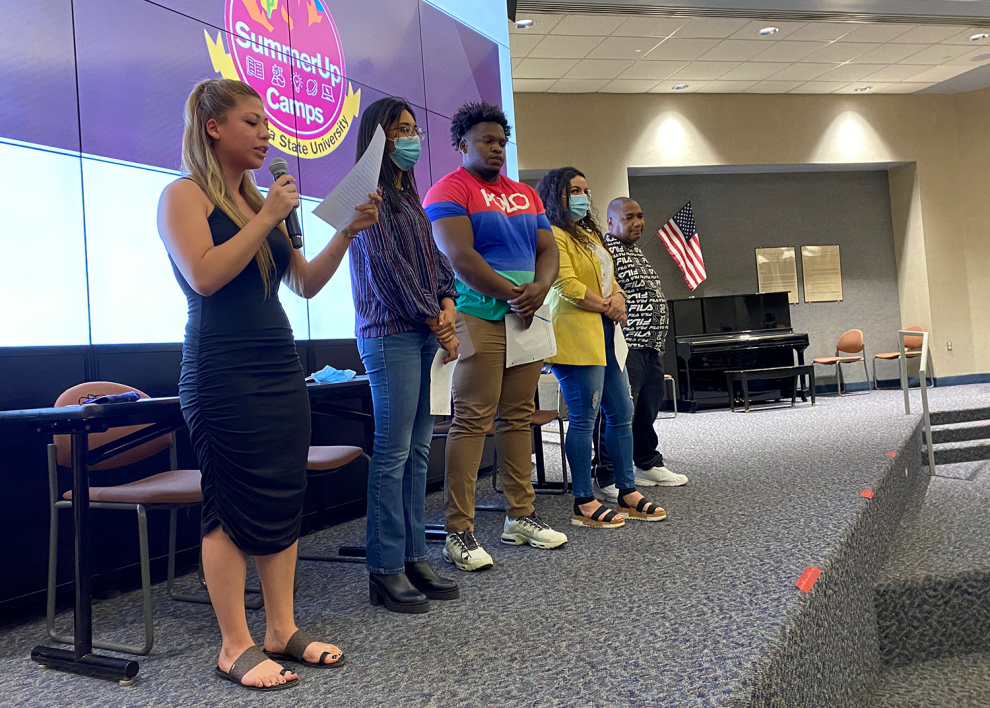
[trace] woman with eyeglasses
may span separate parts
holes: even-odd
[[[431,224],[421,205],[413,172],[420,155],[423,131],[417,127],[415,113],[405,100],[388,97],[371,104],[363,113],[358,136],[357,159],[363,155],[379,126],[386,132],[386,153],[382,160],[379,182],[383,202],[378,223],[362,231],[351,247],[350,261],[358,347],[371,384],[376,430],[368,484],[367,563],[371,604],[404,613],[421,613],[429,610],[429,600],[450,600],[460,596],[456,582],[437,576],[425,558],[425,487],[434,419],[430,412],[431,367],[439,346],[446,350],[445,364],[458,358],[458,341],[454,334],[456,292],[452,268],[433,240]]]
[[[616,528],[624,525],[626,518],[647,521],[665,520],[666,511],[645,499],[635,487],[632,432],[633,407],[628,376],[616,353],[622,346],[620,325],[625,323],[625,297],[614,277],[614,264],[604,245],[603,234],[591,210],[588,186],[584,174],[570,166],[549,171],[536,186],[560,252],[559,275],[547,298],[557,343],[557,355],[549,360],[568,409],[569,422],[564,451],[572,471],[574,500],[572,524],[594,528]],[[600,406],[607,420],[606,448],[614,464],[618,512],[599,503],[594,497],[591,472],[592,436]]]

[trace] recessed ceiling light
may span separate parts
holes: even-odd
[[[682,90],[688,88],[689,84],[678,84],[673,86],[674,91],[675,90]]]
[[[762,36],[769,36],[775,34],[779,32],[779,27],[769,26],[759,30],[759,34]]]
[[[990,34],[986,33],[978,33],[970,36],[970,41],[979,41],[989,38]]]
[[[515,27],[518,29],[525,29],[534,26],[534,20],[530,19],[523,19],[515,21]]]
[[[857,92],[865,92],[870,90],[874,87],[870,86],[861,86],[857,88],[854,90]]]

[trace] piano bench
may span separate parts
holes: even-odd
[[[735,412],[735,382],[741,382],[745,407],[745,412],[749,412],[750,403],[748,381],[753,380],[765,380],[793,378],[791,405],[795,405],[798,386],[802,376],[808,376],[808,386],[802,389],[802,399],[806,392],[810,392],[812,406],[815,405],[815,390],[814,365],[796,365],[770,368],[726,371],[726,379],[730,397],[731,411]]]

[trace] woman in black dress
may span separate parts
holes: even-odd
[[[314,297],[336,271],[353,235],[377,222],[378,195],[359,208],[361,216],[337,234],[311,263],[291,247],[282,221],[300,201],[292,176],[280,177],[264,199],[254,184],[252,170],[263,167],[270,135],[261,97],[245,83],[217,78],[199,83],[187,100],[182,152],[183,169],[188,175],[165,188],[159,205],[158,224],[178,281],[188,299],[189,310],[179,391],[182,408],[203,473],[202,550],[204,573],[223,639],[216,675],[260,691],[294,686],[298,677],[268,657],[321,667],[339,665],[343,655],[337,646],[317,642],[294,626],[293,585],[311,429],[308,397],[289,322],[277,297],[280,280],[302,297]],[[243,599],[247,555],[254,555],[262,585],[266,615],[265,653],[255,646],[247,627]]]

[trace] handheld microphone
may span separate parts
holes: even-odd
[[[302,246],[301,231],[296,208],[293,208],[289,213],[285,219],[285,223],[292,247],[299,250]],[[288,173],[288,166],[286,160],[282,158],[273,158],[269,165],[269,170],[275,180]]]

